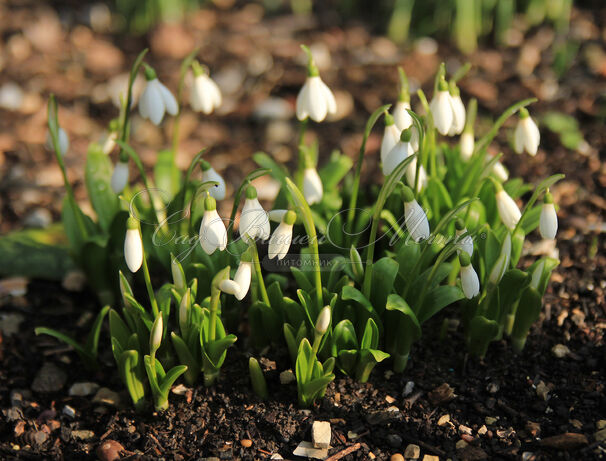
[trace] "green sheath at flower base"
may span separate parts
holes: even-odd
[[[385,126],[390,126],[395,124],[395,120],[394,118],[389,112],[385,111],[384,118],[384,122]]]
[[[130,230],[135,230],[139,228],[139,222],[135,217],[131,216],[127,219],[127,229]]]
[[[208,195],[206,196],[204,200],[204,207],[205,211],[211,211],[216,210],[216,201],[212,196]]]
[[[438,90],[441,91],[449,91],[449,86],[445,79],[443,78],[439,81],[438,86]]]
[[[255,187],[251,185],[246,190],[246,198],[250,200],[258,198],[257,197],[257,191]]]
[[[529,112],[525,107],[521,107],[519,111],[519,117],[520,119],[524,119],[529,117]]]
[[[461,267],[466,267],[470,265],[471,263],[471,261],[469,255],[465,252],[461,252],[459,255],[459,260]]]
[[[203,159],[200,159],[199,162],[200,166],[202,171],[206,171],[210,170],[212,166],[211,165],[209,162]]]
[[[399,78],[400,84],[400,89],[398,97],[398,101],[403,102],[410,102],[409,83],[405,72],[402,67],[398,67]]]
[[[400,136],[400,140],[405,143],[411,142],[410,141],[412,137],[412,130],[410,129],[406,129],[404,130],[403,130]]]
[[[405,185],[401,185],[401,190],[402,198],[405,203],[410,203],[414,201],[415,200],[414,195],[414,194],[411,188]]]
[[[149,81],[156,79],[157,79],[157,75],[155,71],[152,67],[145,63],[143,63],[143,64],[145,68],[144,72],[146,80]]]
[[[544,196],[543,203],[546,204],[553,204],[554,202],[553,195],[547,190]]]
[[[308,55],[308,63],[307,67],[308,71],[308,76],[311,77],[319,76],[319,70],[314,61],[313,56],[310,49],[305,45],[302,44],[301,47],[304,52]]]
[[[285,214],[283,218],[283,222],[289,225],[294,225],[295,222],[297,217],[296,213],[292,210],[288,210],[286,214]]]
[[[191,65],[194,76],[195,77],[197,77],[203,75],[207,73],[205,68],[203,65],[202,66],[198,60],[193,60]]]

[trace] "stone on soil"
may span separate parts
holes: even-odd
[[[587,445],[588,441],[585,435],[577,433],[564,433],[558,435],[545,438],[540,441],[541,446],[555,449],[564,450],[572,449]]]
[[[319,448],[315,448],[311,442],[303,441],[297,447],[293,452],[294,456],[299,456],[317,459],[323,460],[328,457],[328,449],[324,448],[320,449]]]
[[[405,459],[409,459],[414,460],[419,458],[421,453],[420,448],[418,445],[414,444],[409,444],[406,448],[404,454]]]
[[[48,393],[57,392],[63,388],[67,379],[67,375],[64,372],[51,362],[45,362],[38,372],[33,381],[31,387],[33,391],[41,393]]]
[[[325,421],[314,421],[312,428],[312,438],[313,444],[315,448],[329,448],[331,440],[331,426],[329,422]]]
[[[81,397],[90,395],[94,393],[98,390],[100,386],[98,384],[90,382],[79,382],[73,384],[70,388],[68,392],[70,396],[79,396]]]

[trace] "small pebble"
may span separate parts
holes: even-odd
[[[405,386],[404,388],[403,395],[405,397],[411,394],[413,391],[415,384],[413,381],[408,381]]]
[[[562,344],[555,344],[551,350],[552,354],[557,358],[563,358],[567,356],[570,352],[570,349],[566,346]]]
[[[65,405],[62,411],[64,415],[68,416],[70,418],[74,419],[76,416],[76,410],[72,407],[68,405]]]
[[[449,414],[445,414],[440,417],[437,423],[438,426],[443,426],[450,422],[450,416]]]
[[[397,453],[395,454],[394,454],[390,457],[390,461],[404,461],[405,459],[401,454]]]
[[[405,458],[413,460],[413,459],[417,459],[419,458],[421,453],[420,448],[418,445],[414,444],[409,444],[406,448],[404,454]]]
[[[251,447],[253,443],[252,440],[248,439],[242,439],[240,442],[243,447],[245,448],[249,448]]]
[[[102,461],[112,461],[119,460],[121,452],[125,451],[124,447],[118,442],[110,439],[107,439],[100,444],[96,451],[97,457]]]
[[[94,393],[98,390],[100,386],[98,384],[90,382],[81,382],[77,383],[74,383],[70,388],[68,392],[69,396],[86,396],[90,395]]]

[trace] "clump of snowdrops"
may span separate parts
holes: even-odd
[[[85,181],[96,219],[85,214],[76,202],[63,162],[68,138],[58,124],[56,99],[50,96],[48,119],[50,139],[65,181],[66,196],[61,217],[74,259],[86,274],[90,285],[108,306],[100,312],[84,345],[60,332],[44,328],[36,330],[72,344],[87,366],[96,368],[99,337],[105,315],[109,315],[111,347],[121,377],[137,409],[151,401],[158,411],[167,408],[170,387],[181,377],[188,385],[211,385],[219,378],[241,316],[247,317],[252,347],[287,351],[296,378],[299,403],[307,407],[322,397],[338,371],[365,383],[378,363],[386,362],[397,372],[404,372],[425,323],[449,305],[458,308],[469,351],[483,358],[491,342],[508,336],[515,350],[522,350],[531,327],[540,315],[542,298],[557,260],[544,256],[524,269],[518,266],[526,236],[538,228],[543,239],[555,239],[557,230],[556,208],[549,187],[564,176],[556,174],[535,186],[511,177],[500,161],[503,154],[491,156],[487,148],[509,117],[518,117],[512,144],[517,154],[535,156],[541,139],[539,131],[527,108],[535,99],[524,100],[509,107],[480,139],[475,136],[476,100],[464,104],[457,84],[470,67],[465,66],[448,78],[443,64],[437,73],[431,101],[418,90],[419,113],[412,111],[407,75],[399,68],[400,86],[395,104],[379,107],[368,119],[356,162],[335,150],[328,159],[319,155],[320,145],[304,143],[308,126],[327,122],[337,109],[335,97],[321,77],[308,48],[302,47],[308,56],[307,77],[296,99],[296,114],[300,124],[297,162],[292,172],[261,151],[252,157],[260,167],[249,174],[235,192],[230,216],[219,216],[216,203],[226,199],[226,183],[200,150],[184,174],[174,166],[185,74],[194,74],[190,108],[209,116],[222,102],[220,90],[193,53],[184,60],[176,97],[159,79],[142,52],[133,64],[127,94],[105,144],[91,143],[87,155]],[[176,132],[172,149],[159,151],[151,177],[129,142],[133,80],[143,70],[147,83],[138,103],[139,115],[157,125],[172,115]],[[282,185],[273,205],[267,208],[259,201],[253,181],[268,174]],[[268,398],[267,383],[259,362],[251,356],[249,366],[253,390],[262,398]],[[384,125],[379,160],[366,152],[366,140],[381,117]],[[362,163],[381,169],[385,180],[376,189],[361,184]],[[151,271],[164,275],[164,285],[153,285]],[[133,168],[138,171],[142,184],[132,184]],[[147,296],[135,298],[136,286],[144,287]],[[236,234],[235,220],[241,210]]]

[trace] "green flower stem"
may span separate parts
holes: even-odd
[[[295,173],[295,181],[298,187],[302,190],[303,182],[303,171],[305,167],[306,162],[304,150],[304,140],[309,120],[309,118],[306,118],[300,122],[300,123],[297,147],[298,151],[298,160],[297,169]]]
[[[315,363],[317,359],[317,353],[319,349],[323,335],[319,334],[318,332],[314,330],[314,339],[312,347],[312,354],[313,359],[307,372],[306,382],[310,382],[313,376],[313,371],[315,367]]]
[[[415,194],[418,189],[418,185],[420,166],[428,160],[429,160],[429,175],[433,176],[437,175],[436,152],[436,131],[434,128],[434,123],[432,114],[426,97],[423,91],[419,88],[417,94],[427,115],[426,116],[427,123],[426,140],[424,147],[419,140],[419,149],[422,153],[422,157],[417,161],[415,177],[415,184],[413,190]]]
[[[187,198],[191,176],[193,173],[194,168],[198,165],[202,157],[206,151],[206,147],[205,149],[200,150],[192,160],[189,166],[184,179],[183,188],[183,192],[180,210],[183,212],[186,207]],[[187,220],[183,219],[180,227],[182,232],[189,229],[189,225]],[[190,210],[190,218],[191,216],[191,208]]]
[[[320,266],[318,240],[315,226],[311,210],[299,188],[294,184],[290,178],[286,178],[285,181],[292,198],[300,212],[300,216],[302,219],[308,237],[310,241],[309,245],[314,261],[314,271],[316,291],[316,299],[318,310],[320,310],[323,306],[323,299],[322,284]]]
[[[255,272],[257,280],[257,284],[263,301],[266,305],[271,307],[271,305],[267,292],[262,274],[261,268],[256,242],[252,242],[249,246],[251,248],[252,252],[253,263],[255,268]]]
[[[129,81],[122,124],[122,128],[120,137],[120,141],[126,143],[128,139],[129,135],[129,131],[130,125],[129,126],[130,111],[133,99],[132,94],[132,88],[136,77],[143,60],[148,51],[147,47],[138,55],[131,69],[129,77]]]
[[[209,337],[209,343],[215,342],[216,334],[216,326],[217,322],[218,308],[220,297],[220,290],[214,290],[211,296],[210,309],[209,307],[210,314]]]
[[[367,141],[371,131],[379,118],[384,112],[388,111],[391,105],[387,104],[379,108],[373,112],[367,121],[361,146],[358,155],[358,160],[356,167],[354,179],[347,217],[347,246],[350,246],[350,238],[353,233],[354,222],[361,177],[361,171],[366,149]]]
[[[151,283],[151,279],[146,256],[144,250],[143,255],[143,264],[142,264],[144,272],[144,277],[147,290],[151,305],[154,318],[158,316],[159,312],[158,306],[153,287]]]
[[[177,93],[178,112],[174,119],[173,126],[172,149],[173,159],[176,154],[179,142],[179,131],[182,103],[182,95],[184,86],[184,82],[186,74],[191,65],[194,58],[199,53],[199,47],[196,47],[193,51],[188,54],[182,62],[180,70],[180,74]]]

